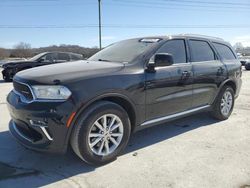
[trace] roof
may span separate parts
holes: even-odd
[[[170,35],[173,37],[183,37],[181,36],[186,37],[196,38],[205,39],[214,40],[218,41],[225,42],[224,39],[217,37],[210,36],[197,34],[180,34],[178,35]]]
[[[221,38],[217,37],[203,35],[197,34],[179,34],[175,35],[171,35],[159,36],[155,36],[141,37],[146,39],[153,38],[160,38],[164,39],[175,38],[180,38],[178,37],[182,38],[191,37],[189,38],[203,39],[215,41],[226,43],[226,41]]]

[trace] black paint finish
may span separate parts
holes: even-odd
[[[8,80],[12,80],[14,76],[17,72],[21,71],[35,67],[39,67],[41,66],[53,64],[57,63],[61,63],[69,61],[83,60],[83,56],[79,54],[70,53],[64,52],[47,52],[45,53],[39,54],[29,60],[13,62],[9,62],[5,63],[2,65],[3,71],[2,70],[3,79]],[[48,59],[47,61],[46,57],[50,57],[49,61]],[[60,57],[61,55],[62,57],[62,58]]]
[[[45,150],[53,152],[61,152],[65,151],[68,145],[71,132],[78,117],[93,103],[100,100],[106,100],[118,103],[128,112],[131,122],[134,131],[142,128],[141,124],[147,121],[182,112],[207,105],[212,105],[219,91],[225,84],[229,84],[235,91],[235,97],[237,97],[241,86],[241,65],[238,59],[224,61],[215,50],[216,60],[203,62],[192,62],[188,45],[189,36],[181,35],[180,36],[164,37],[160,37],[159,43],[141,54],[131,62],[125,63],[98,61],[80,61],[68,63],[63,63],[36,68],[20,72],[14,78],[14,82],[19,82],[31,85],[54,85],[56,80],[66,87],[72,92],[72,96],[66,101],[62,102],[39,102],[25,103],[20,100],[20,96],[13,91],[8,95],[7,100],[9,109],[12,119],[10,123],[10,130],[15,137],[23,144],[27,147],[38,150]],[[159,67],[149,70],[146,68],[149,61],[156,51],[166,42],[175,39],[184,39],[187,43],[187,62],[163,67]],[[39,141],[28,142],[22,138],[17,133],[13,128],[13,122],[21,127],[25,127],[37,137],[42,136]],[[48,126],[47,130],[53,138],[53,141],[48,141],[38,127],[32,127],[29,122],[30,119],[39,120],[46,122]],[[196,37],[196,39],[208,41],[208,42],[215,41],[227,45],[231,48],[229,44],[221,40],[212,38]],[[70,116],[74,111],[76,114],[69,128],[65,127]]]

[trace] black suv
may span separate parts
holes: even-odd
[[[76,154],[83,160],[92,164],[103,164],[114,160],[126,146],[131,134],[135,131],[172,120],[203,111],[210,111],[218,120],[224,120],[229,117],[233,109],[235,99],[238,95],[241,85],[241,64],[229,43],[217,38],[187,35],[177,35],[175,36],[138,38],[123,41],[110,45],[87,60],[46,66],[20,72],[14,78],[14,88],[7,97],[9,111],[12,118],[9,125],[10,131],[16,139],[26,147],[42,151],[65,152],[70,144]]]
[[[82,60],[83,58],[84,57],[80,54],[71,53],[67,52],[43,52],[45,53],[41,53],[27,60],[21,61],[13,61],[5,63],[2,65],[3,71],[2,70],[3,79],[6,81],[11,81],[15,74],[20,71],[35,67],[52,64],[55,63],[60,63],[70,61]]]

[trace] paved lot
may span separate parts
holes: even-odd
[[[237,100],[235,108],[230,119],[226,121],[220,122],[211,119],[206,113],[197,115],[167,124],[144,130],[133,135],[129,145],[124,153],[113,163],[100,167],[92,167],[80,161],[72,152],[68,152],[65,156],[55,155],[49,155],[26,150],[15,141],[8,132],[8,122],[10,118],[7,111],[5,99],[7,94],[12,88],[11,83],[5,83],[0,80],[0,188],[16,187],[39,187],[43,186],[50,187],[118,187],[122,188],[135,187],[181,187],[186,188],[190,187],[227,188],[233,187],[244,188],[250,187],[250,86],[250,72],[243,71],[243,84],[240,96]]]

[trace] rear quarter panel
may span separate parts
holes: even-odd
[[[242,82],[241,78],[242,74],[242,70],[240,60],[236,59],[234,60],[228,60],[224,61],[225,64],[227,68],[228,74],[228,79],[233,81],[236,85],[236,91],[235,96],[237,97],[239,94]]]

